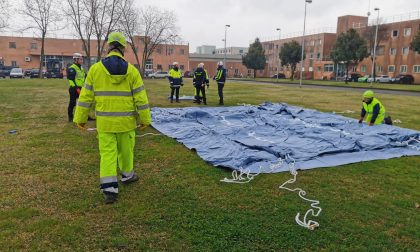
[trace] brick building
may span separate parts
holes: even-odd
[[[0,65],[6,66],[19,67],[25,69],[39,68],[40,61],[41,39],[37,38],[9,36],[0,36]],[[178,61],[181,68],[188,69],[189,51],[189,45],[180,43],[182,44],[163,44],[158,46],[146,64],[146,68],[154,71],[159,70],[168,70],[173,61]],[[51,59],[59,59],[64,67],[73,62],[72,56],[76,51],[85,55],[81,41],[77,39],[67,39],[45,38],[45,54],[44,61]],[[97,54],[97,40],[91,41],[91,62],[95,63]],[[136,65],[136,60],[134,54],[130,47],[126,49],[125,58],[131,63]],[[144,47],[142,37],[135,37],[139,46],[138,51],[142,52]],[[141,52],[138,57],[141,62]],[[102,56],[106,55],[105,51]]]
[[[389,75],[393,78],[399,74],[412,74],[416,83],[420,83],[420,55],[410,49],[410,43],[420,29],[420,15],[416,12],[413,14],[407,14],[407,17],[402,15],[389,18],[382,18],[379,25],[385,34],[384,38],[378,42],[376,62],[376,75]],[[330,52],[336,40],[337,35],[352,28],[359,32],[366,39],[364,30],[375,28],[376,22],[368,22],[368,17],[364,16],[355,16],[350,15],[346,16],[338,17],[337,24],[337,28],[335,33],[317,33],[305,36],[305,52],[306,58],[303,65],[304,79],[332,79],[338,71],[339,75],[344,75],[345,70],[343,65],[335,66],[330,59]],[[280,65],[278,54],[282,44],[295,40],[301,45],[302,35],[289,38],[262,42],[267,58],[267,67],[263,70],[259,71],[259,76],[270,77],[278,72],[285,73],[287,77],[290,77],[290,73],[287,68],[283,69]],[[372,68],[372,62],[369,56],[356,66],[351,66],[350,72],[355,72],[365,75],[371,74]]]

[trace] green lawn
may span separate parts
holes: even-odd
[[[297,225],[293,219],[297,212],[305,213],[309,206],[294,193],[277,189],[280,184],[291,177],[289,173],[259,175],[251,183],[242,185],[221,183],[219,180],[230,176],[230,170],[217,168],[203,161],[194,153],[167,136],[148,136],[137,139],[135,158],[137,170],[141,176],[139,183],[120,187],[120,199],[115,205],[104,205],[99,188],[99,158],[95,133],[80,131],[67,121],[68,92],[65,80],[25,80],[0,80],[0,161],[1,165],[0,188],[0,250],[75,251],[121,250],[126,251],[302,251],[418,251],[420,247],[420,210],[414,206],[420,202],[420,156],[368,162],[300,172],[296,185],[306,190],[308,198],[320,200],[323,211],[317,219],[321,227],[312,232]],[[328,112],[351,110],[357,112],[347,115],[356,118],[361,106],[361,93],[357,92],[276,86],[267,84],[226,83],[226,105],[231,106],[240,103],[258,104],[265,101],[282,102]],[[380,95],[380,99],[394,119],[400,119],[403,123],[398,126],[420,130],[420,98],[412,96]],[[190,101],[171,105],[166,98],[170,90],[166,80],[145,81],[151,105],[164,107],[195,106]],[[216,86],[212,82],[209,92],[209,107],[218,103]],[[190,79],[186,79],[180,95],[194,95]],[[137,133],[157,132],[151,128]],[[18,134],[8,134],[12,129],[18,129]]]
[[[302,82],[303,84],[312,85],[338,86],[343,87],[371,88],[374,89],[394,90],[413,91],[420,91],[420,84],[400,84],[378,83],[373,83],[372,85],[368,83],[348,82],[347,84],[343,81],[335,81],[313,80],[303,80]],[[301,84],[300,83],[300,79],[296,79],[292,81],[289,79],[262,78],[261,78],[239,78],[233,80],[246,81],[254,81],[281,83],[293,83],[297,85]]]

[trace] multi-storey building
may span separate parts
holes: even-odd
[[[248,47],[226,47],[226,54],[229,55],[243,55],[247,53],[248,51]],[[225,54],[225,48],[218,48],[215,50],[215,54]]]

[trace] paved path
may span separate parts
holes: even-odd
[[[327,85],[307,84],[302,84],[302,88],[314,88],[318,89],[339,90],[343,90],[356,91],[363,92],[367,90],[367,89],[371,89],[375,91],[375,93],[388,94],[406,95],[409,96],[420,96],[420,92],[418,91],[413,91],[391,90],[371,88],[368,85],[366,88],[356,87],[351,87],[331,86]],[[258,84],[268,84],[284,86],[290,87],[299,88],[299,83],[272,82],[257,81],[239,80],[235,79],[233,80],[229,80],[231,81],[243,83]]]

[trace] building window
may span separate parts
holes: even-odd
[[[242,49],[238,51],[240,52],[238,53],[243,54],[244,52],[244,50]],[[276,45],[277,50],[278,49],[278,45]]]
[[[239,74],[239,69],[235,68],[234,73],[234,75],[238,76]]]
[[[362,65],[361,68],[361,72],[365,73],[366,71],[366,65]]]
[[[384,71],[383,66],[376,65],[378,66],[376,66],[377,68],[377,72],[379,73],[383,73],[383,69]]]
[[[17,62],[15,61],[11,61],[12,68],[13,67],[17,67]]]
[[[353,66],[352,68],[352,72],[355,72],[353,73],[357,72],[357,66]]]
[[[31,43],[31,49],[37,49],[37,43]]]
[[[180,55],[184,55],[185,54],[185,50],[184,49],[180,49]]]
[[[414,65],[413,68],[413,72],[416,73],[420,73],[420,65]]]
[[[402,48],[402,54],[405,55],[409,53],[409,47],[406,47]]]
[[[157,65],[157,70],[162,70],[162,65],[160,64]]]
[[[376,55],[384,55],[384,48],[386,47],[382,46],[377,46],[376,53]]]
[[[321,45],[322,45],[322,41],[323,40],[319,39],[318,44]]]
[[[404,37],[406,37],[411,36],[411,28],[404,28]]]
[[[157,48],[156,51],[158,54],[161,54],[162,52],[161,48]]]
[[[16,42],[9,42],[9,48],[12,48],[16,49]]]
[[[317,53],[317,59],[320,59],[320,53]]]
[[[395,65],[389,65],[388,68],[388,72],[390,73],[394,73],[395,71]]]
[[[173,48],[168,48],[167,53],[168,54],[170,55],[173,54]]]
[[[311,46],[314,46],[315,45],[315,41],[313,40],[311,40],[310,43]]]
[[[317,68],[317,72],[321,72],[321,66],[318,66]]]
[[[393,30],[392,33],[392,37],[397,37],[398,35],[398,30]]]
[[[325,64],[324,67],[324,72],[334,72],[334,65],[332,64]]]
[[[390,48],[390,50],[389,54],[392,55],[396,55],[397,51],[397,49],[395,48]]]
[[[407,71],[407,65],[401,65],[400,68],[400,73],[406,73]]]

